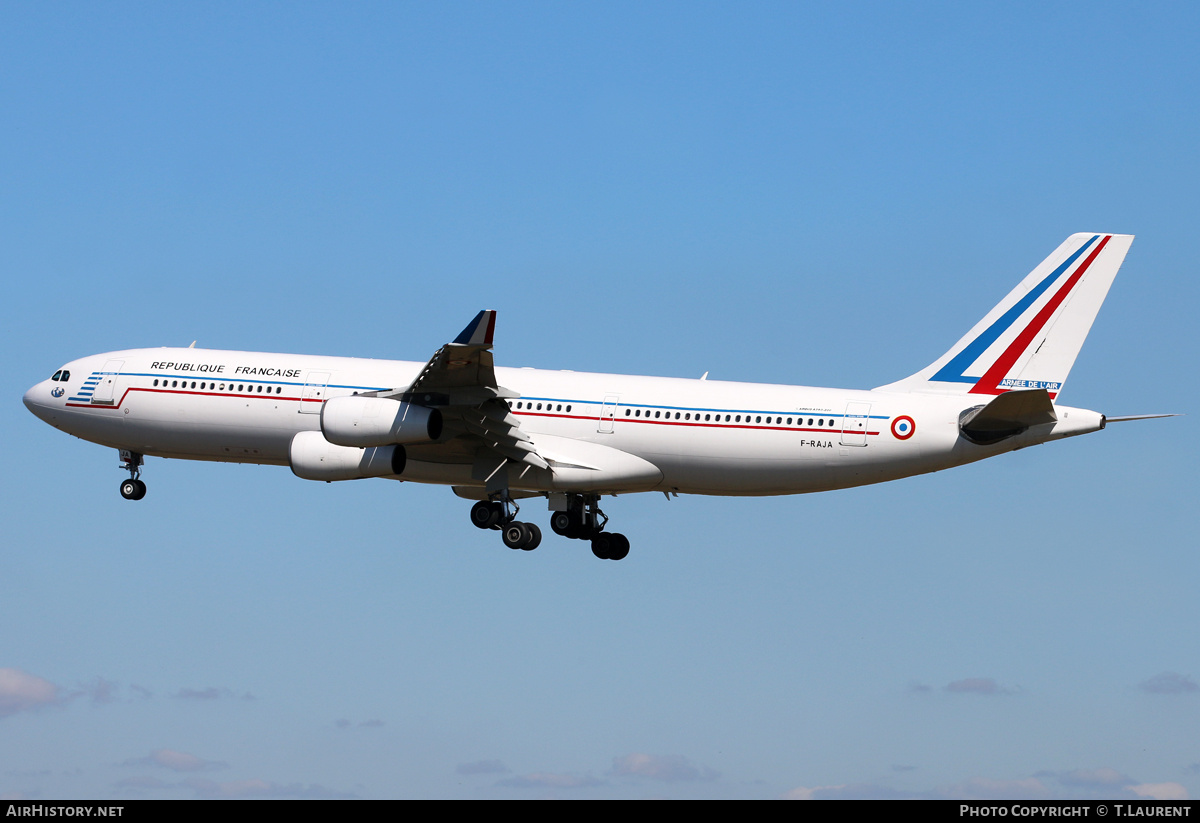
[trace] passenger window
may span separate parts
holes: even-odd
[[[159,382],[158,378],[153,381],[153,386],[156,387],[158,386]]]
[[[567,413],[571,412],[572,407],[570,406],[572,405],[567,405],[566,410]]]
[[[625,416],[627,416],[627,417],[631,415],[631,410],[627,408],[625,412]]]

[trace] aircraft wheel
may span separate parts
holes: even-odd
[[[612,541],[611,540],[612,535],[606,532],[601,532],[591,539],[591,544],[592,552],[597,558],[606,560],[611,558]]]
[[[137,480],[131,478],[122,482],[120,486],[120,492],[123,498],[131,500],[139,499],[138,494],[139,489]]]
[[[528,542],[520,547],[526,551],[531,551],[535,549],[540,545],[542,534],[540,528],[535,524],[526,522],[525,526],[529,534],[529,538]]]
[[[571,537],[571,531],[574,520],[571,516],[569,512],[563,511],[553,513],[550,522],[551,528],[556,534],[567,537]]]
[[[615,533],[610,536],[610,542],[609,559],[616,560],[624,559],[628,555],[630,548],[630,543],[624,534]]]
[[[502,538],[505,545],[509,548],[514,550],[523,548],[530,541],[531,533],[526,524],[521,522],[513,521],[502,528]]]
[[[134,481],[137,487],[135,495],[132,499],[136,500],[140,500],[144,498],[147,491],[147,487],[145,483],[139,479]]]
[[[502,513],[502,509],[489,501],[480,501],[473,505],[470,513],[471,521],[475,526],[481,529],[488,529],[495,528],[499,522]]]

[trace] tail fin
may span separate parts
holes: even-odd
[[[1013,389],[1045,389],[1051,398],[1057,397],[1066,378],[1134,238],[1130,235],[1081,233],[1070,236],[950,350],[923,371],[878,390],[946,394],[998,395]]]

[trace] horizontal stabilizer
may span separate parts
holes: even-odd
[[[959,424],[960,430],[966,438],[980,445],[988,445],[1021,433],[1035,425],[1053,423],[1058,419],[1047,389],[1011,390],[996,397],[988,404],[967,409],[960,415]]]

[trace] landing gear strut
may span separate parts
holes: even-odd
[[[123,498],[133,500],[140,500],[145,496],[147,489],[146,484],[140,480],[140,468],[143,464],[143,454],[120,449],[121,468],[130,472],[130,478],[122,482],[120,486],[120,492]]]
[[[630,547],[629,540],[622,534],[603,531],[609,519],[599,508],[599,495],[569,495],[567,510],[554,512],[551,518],[551,528],[556,533],[572,539],[590,540],[593,554],[600,559],[620,560],[628,555]]]
[[[503,543],[511,549],[532,551],[541,544],[541,530],[536,524],[519,522],[515,520],[520,507],[510,498],[504,495],[492,500],[478,502],[471,508],[471,522],[480,529],[494,529],[502,531]]]

